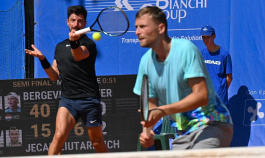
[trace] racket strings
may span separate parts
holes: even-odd
[[[148,97],[149,99],[148,94],[148,86],[147,79],[144,84],[144,108],[142,109],[144,109],[143,113],[144,113],[145,120],[149,119],[148,118],[149,108],[149,104]]]
[[[141,105],[142,119],[146,121],[147,119],[148,121],[149,111],[149,91],[148,78],[145,74],[143,77],[142,83],[141,94]]]
[[[126,32],[127,32],[129,26],[129,22],[125,14],[121,11],[116,9],[116,11],[114,8],[110,8],[103,11],[98,18],[98,23],[100,28],[101,26],[101,30],[102,30],[106,33],[111,35],[116,36],[120,35]]]

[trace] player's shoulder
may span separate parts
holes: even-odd
[[[148,59],[152,57],[152,54],[153,50],[151,48],[147,50],[146,53],[143,54],[142,59]]]
[[[80,45],[86,46],[88,49],[94,48],[93,49],[95,48],[96,50],[96,43],[86,35],[85,34],[78,40],[80,41]]]
[[[140,64],[144,64],[144,66],[147,62],[148,64],[148,61],[152,60],[152,49],[151,48],[147,50],[142,56],[140,62]]]
[[[180,49],[198,49],[193,42],[187,39],[180,39],[172,38],[172,45],[173,45],[179,48]]]
[[[193,42],[190,41],[190,40],[182,38],[181,39],[173,38],[172,37],[172,42],[178,44],[190,45],[194,45]]]
[[[87,42],[93,44],[95,44],[95,42],[86,35],[84,34],[80,39],[81,42]]]
[[[67,47],[68,44],[69,46],[69,39],[66,39],[62,41],[57,44],[56,47],[63,47],[61,46]]]
[[[172,38],[171,45],[171,50],[173,50],[175,52],[187,52],[184,54],[193,54],[194,52],[199,53],[200,53],[200,51],[196,45],[191,41],[186,39],[178,39]]]

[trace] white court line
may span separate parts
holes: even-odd
[[[45,158],[43,157],[51,158],[55,157],[58,158],[181,158],[191,157],[194,158],[203,158],[212,157],[217,158],[215,157],[244,158],[258,158],[265,157],[265,147],[229,147],[231,148],[227,148],[205,149],[189,150],[171,151],[153,151],[131,152],[121,152],[103,153],[81,154],[71,154],[67,155],[51,156],[26,156],[28,158]],[[21,158],[25,156],[19,157],[13,157],[16,158]]]

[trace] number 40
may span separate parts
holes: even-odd
[[[34,104],[34,105],[31,110],[30,113],[30,115],[34,115],[36,119],[37,118],[38,118],[41,113],[42,118],[43,117],[48,117],[50,114],[50,106],[47,104],[42,104],[40,107],[40,111],[39,113],[39,108],[38,104]]]

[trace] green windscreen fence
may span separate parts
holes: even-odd
[[[21,79],[25,78],[25,62],[24,39],[24,35],[23,4],[23,0],[19,0],[8,10],[0,10],[0,78],[1,80],[8,79]]]

